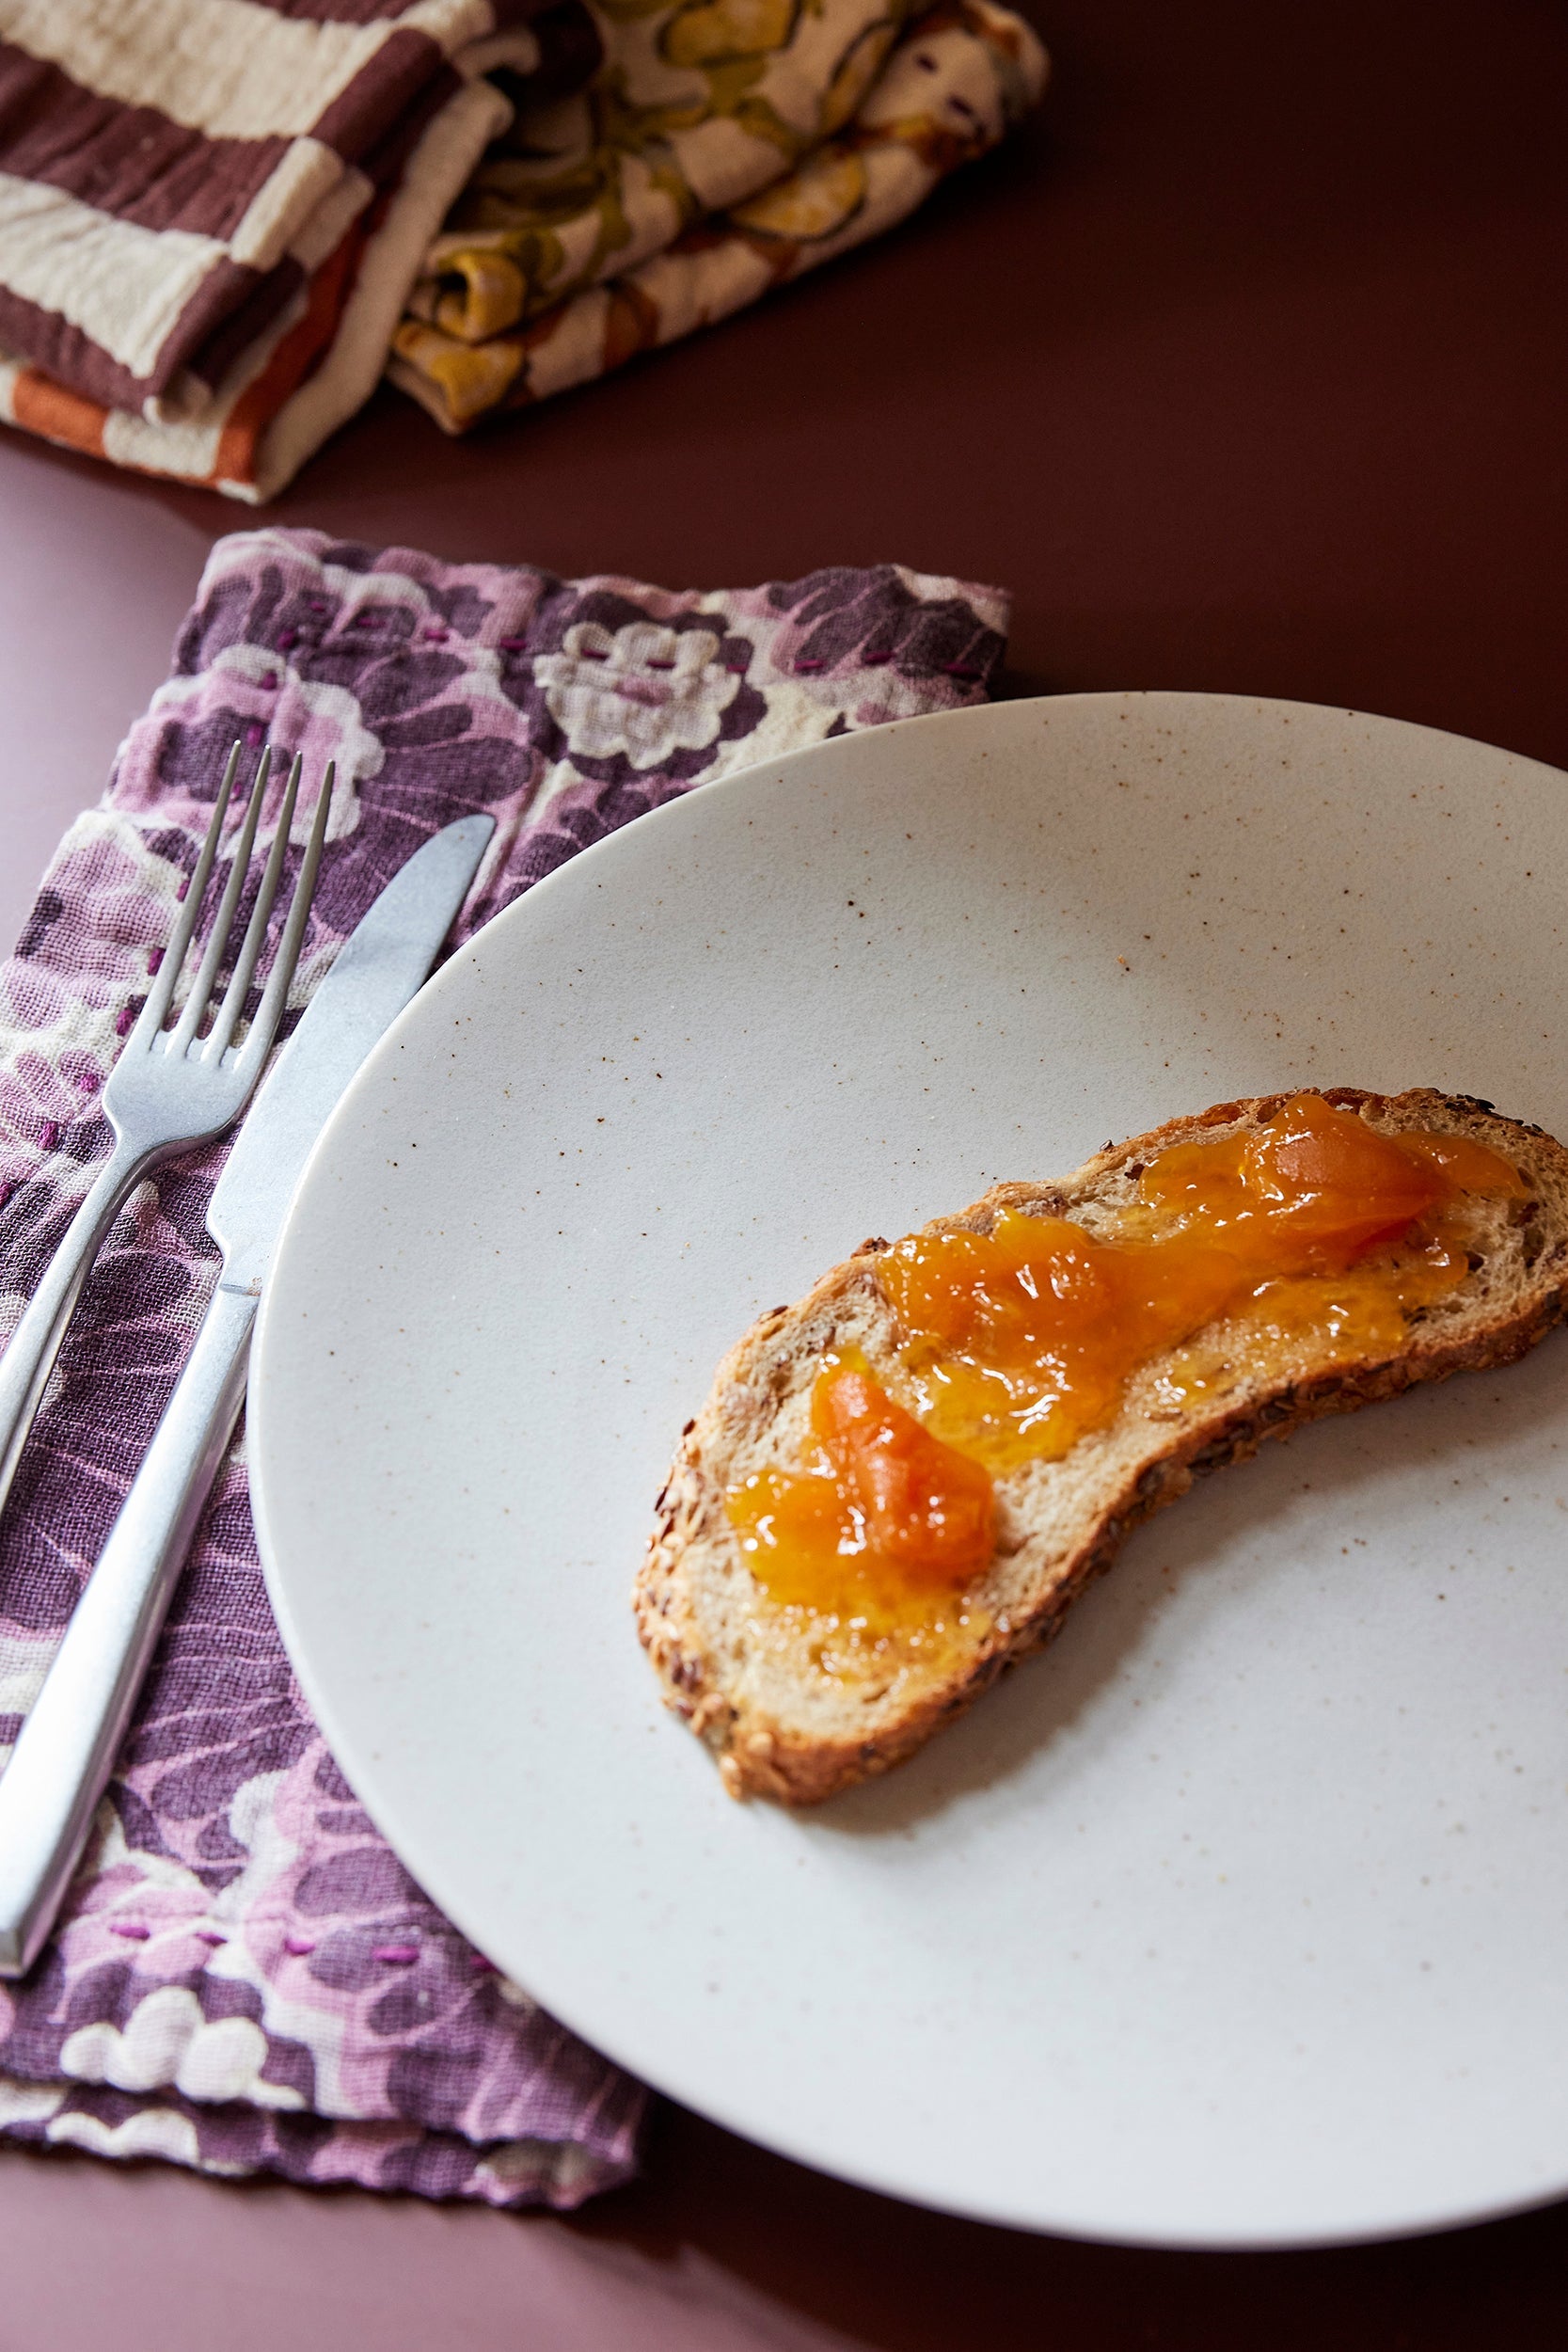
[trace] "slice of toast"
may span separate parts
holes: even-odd
[[[1469,1136],[1510,1160],[1527,1182],[1528,1198],[1466,1196],[1463,1203],[1469,1272],[1458,1290],[1410,1315],[1399,1354],[1347,1360],[1324,1344],[1322,1361],[1248,1362],[1245,1350],[1217,1353],[1209,1384],[1173,1410],[1158,1357],[1133,1374],[1113,1422],[1084,1434],[1059,1460],[1034,1460],[996,1480],[996,1546],[990,1564],[935,1641],[833,1646],[807,1613],[776,1606],[752,1574],[724,1497],[758,1470],[800,1468],[810,1443],[807,1419],[814,1380],[829,1350],[859,1349],[874,1375],[895,1375],[900,1336],[877,1276],[884,1241],[868,1241],[794,1305],[765,1314],[721,1363],[710,1397],[682,1436],[635,1595],[639,1629],[673,1707],[715,1752],[728,1791],[800,1804],[816,1802],[902,1759],[971,1703],[1010,1662],[1053,1637],[1073,1597],[1109,1565],[1128,1531],[1206,1472],[1322,1414],[1349,1409],[1465,1368],[1491,1367],[1519,1358],[1568,1312],[1568,1151],[1542,1131],[1500,1118],[1485,1102],[1418,1089],[1392,1098],[1337,1089],[1326,1099],[1386,1133],[1421,1130]],[[1195,1139],[1219,1141],[1267,1119],[1290,1098],[1281,1095],[1224,1104],[1101,1152],[1059,1184],[1006,1184],[927,1232],[988,1231],[1004,1210],[1065,1217],[1109,1234],[1131,1208],[1141,1166],[1164,1149]]]

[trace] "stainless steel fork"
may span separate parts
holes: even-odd
[[[334,777],[328,765],[277,951],[243,1047],[232,1051],[233,1037],[262,945],[286,854],[302,766],[294,759],[253,910],[211,1031],[199,1038],[246,878],[271,768],[271,748],[264,749],[231,853],[226,885],[187,998],[170,1034],[163,1030],[216,856],[241,756],[237,742],[227,764],[214,814],[178,921],[137,1022],[126,1041],[100,1099],[115,1136],[111,1152],[84,1199],[0,1360],[0,1511],[86,1277],[107,1230],[132,1189],[150,1169],[189,1148],[218,1136],[240,1116],[256,1086],[279,1025],[313,895]]]

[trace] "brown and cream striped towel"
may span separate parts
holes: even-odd
[[[403,302],[425,248],[487,144],[511,119],[511,103],[485,74],[501,66],[543,87],[575,87],[598,60],[598,38],[580,0],[539,11],[542,0],[0,0],[0,414],[56,439],[254,497],[267,497],[374,386]]]

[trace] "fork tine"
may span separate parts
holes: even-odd
[[[289,842],[302,770],[302,759],[297,754],[292,766],[266,866],[245,938],[218,1012],[199,1057],[205,1065],[220,1062],[232,1036],[247,993],[266,930]]]
[[[207,1009],[216,971],[224,954],[249,865],[254,837],[270,772],[272,754],[270,744],[262,752],[242,824],[231,851],[229,876],[188,999],[169,1041],[167,1051],[176,1057],[186,1051]]]
[[[260,1006],[241,1055],[241,1065],[255,1068],[268,1054],[280,1020],[297,962],[315,886],[335,782],[335,763],[328,763],[321,787],[308,843],[282,934]]]
[[[127,1043],[126,1052],[150,1046],[152,1037],[161,1029],[197,921],[220,839],[243,747],[236,739],[227,763],[210,824],[174,930],[165,949],[159,968]]]

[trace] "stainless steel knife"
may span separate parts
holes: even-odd
[[[0,1780],[0,1978],[24,1974],[45,1940],[80,1853],[119,1746],[187,1549],[240,1413],[256,1309],[286,1211],[314,1141],[369,1052],[421,984],[469,886],[495,826],[488,815],[458,819],[424,845],[386,887],[341,948],[257,1098],[213,1194],[206,1227],[223,1252],[219,1279],[178,1384]]]

